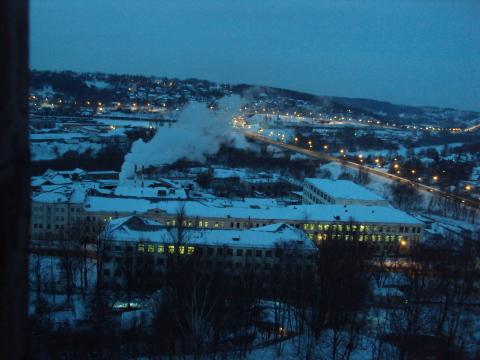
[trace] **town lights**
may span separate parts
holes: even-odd
[[[412,174],[415,174],[416,172],[413,168],[411,171]]]
[[[473,187],[470,185],[466,185],[465,188],[465,190],[469,191],[472,190]]]
[[[324,145],[323,147],[325,151],[326,150],[328,149],[328,145]]]
[[[394,164],[394,168],[397,169],[399,168],[399,165],[398,164]]]
[[[299,138],[298,140],[298,137],[295,137],[294,141],[295,139],[295,142],[298,142]]]
[[[434,177],[433,175],[433,180],[436,181],[440,178],[436,175]]]
[[[342,154],[346,151],[344,149],[340,149],[340,153]]]
[[[363,154],[359,154],[358,157],[360,159],[364,158],[363,157]]]
[[[403,239],[401,239],[400,242],[401,247],[405,247],[407,245],[407,241]]]

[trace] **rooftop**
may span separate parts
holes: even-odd
[[[196,201],[162,201],[158,202],[141,199],[135,199],[111,197],[88,196],[85,205],[87,211],[97,212],[144,213],[151,211],[157,211],[174,216],[183,205],[188,217],[197,217],[222,218],[227,219],[231,218],[252,219],[281,222],[286,221],[299,221],[306,222],[310,221],[329,222],[341,221],[346,222],[353,220],[358,222],[371,223],[423,224],[422,222],[402,211],[391,207],[381,206],[353,205],[325,205],[321,204],[307,205],[299,205],[283,207],[271,207],[259,208],[222,206]]]
[[[185,234],[185,244],[239,247],[248,247],[271,248],[282,243],[295,243],[306,249],[312,250],[316,248],[311,240],[301,231],[295,228],[285,224],[280,223],[273,225],[245,230],[186,230]],[[148,242],[171,243],[175,242],[174,229],[167,229],[157,222],[146,218],[135,216],[130,216],[113,220],[109,223],[108,232],[109,239],[119,241]]]
[[[347,199],[366,200],[373,201],[384,200],[384,198],[365,188],[351,181],[345,180],[334,180],[326,179],[310,178],[306,178],[305,181],[311,184],[323,192],[337,199]]]

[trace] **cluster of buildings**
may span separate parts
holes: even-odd
[[[266,197],[222,198],[200,187],[191,179],[145,179],[143,175],[130,180],[120,180],[116,171],[87,171],[76,169],[71,171],[47,171],[41,176],[32,178],[32,197],[31,236],[34,244],[54,244],[64,240],[76,241],[88,239],[95,243],[101,236],[104,246],[102,271],[104,284],[113,288],[142,287],[142,280],[161,285],[167,275],[169,261],[176,256],[186,260],[193,258],[197,271],[212,271],[221,267],[232,281],[242,283],[245,277],[255,278],[261,290],[272,291],[270,284],[278,284],[280,273],[285,278],[292,271],[297,274],[308,273],[315,265],[316,244],[328,239],[357,241],[379,253],[390,255],[406,253],[413,242],[421,241],[424,226],[422,222],[404,212],[389,206],[385,199],[349,181],[317,179],[305,179],[302,191],[294,191],[295,195],[303,194],[303,201],[296,202],[284,197],[272,198]],[[216,184],[224,177],[227,185],[233,175],[238,176],[242,173],[216,170]],[[265,174],[258,174],[260,184]]]
[[[45,240],[80,222],[84,224],[91,223],[103,224],[112,219],[133,215],[141,215],[157,221],[165,226],[174,226],[179,212],[183,211],[184,227],[194,229],[228,229],[245,230],[278,223],[283,223],[305,231],[314,241],[320,241],[328,236],[341,236],[346,231],[357,231],[361,240],[380,250],[393,251],[402,244],[407,249],[410,243],[421,240],[423,229],[422,222],[402,211],[392,207],[381,197],[349,181],[317,179],[305,179],[302,204],[293,204],[288,200],[283,201],[273,198],[243,198],[235,200],[216,197],[194,187],[194,181],[161,179],[151,180],[145,179],[119,183],[117,172],[88,172],[78,169],[71,171],[47,171],[43,176],[32,178],[33,197],[32,202],[32,239]]]
[[[316,244],[328,239],[356,241],[378,253],[391,255],[406,253],[412,244],[421,240],[424,227],[422,222],[402,211],[389,206],[385,199],[349,181],[318,179],[305,179],[303,189],[303,201],[294,203],[291,199],[262,197],[220,198],[201,188],[191,179],[147,179],[143,177],[120,181],[116,171],[101,171],[89,172],[77,169],[72,171],[47,171],[41,176],[32,178],[32,202],[31,233],[33,244],[54,244],[62,240],[77,241],[83,238],[94,242],[101,233],[105,246],[103,272],[105,283],[113,287],[123,287],[131,276],[125,273],[126,269],[136,274],[134,278],[145,278],[145,272],[150,272],[159,283],[165,279],[168,260],[173,256],[195,259],[199,269],[210,271],[221,267],[236,281],[253,272],[267,283],[271,283],[283,267],[294,260],[298,269],[307,270],[312,268]],[[288,259],[279,255],[279,248],[290,249]],[[125,258],[139,265],[125,267]],[[188,236],[179,238],[179,228]],[[226,170],[222,175],[233,175]],[[149,267],[145,268],[146,255]],[[217,177],[223,172],[217,171]]]

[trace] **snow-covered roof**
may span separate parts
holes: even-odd
[[[424,224],[422,222],[402,211],[391,207],[359,205],[326,205],[322,204],[289,206],[285,207],[252,208],[248,207],[230,207],[214,206],[206,202],[188,201],[167,201],[155,202],[143,199],[135,199],[111,197],[88,196],[86,202],[87,211],[106,212],[145,213],[149,211],[157,210],[174,216],[183,205],[187,216],[203,218],[225,218],[257,219],[269,221],[298,221],[307,222],[311,221],[322,222],[347,222],[352,220],[364,223]]]
[[[293,242],[304,249],[311,250],[315,249],[314,243],[301,231],[286,224],[281,223],[258,228],[243,230],[227,230],[223,229],[217,230],[185,230],[185,244],[198,245],[224,246],[237,247],[248,247],[271,248],[281,243],[289,243]],[[107,227],[108,235],[108,240],[121,241],[146,242],[171,243],[175,242],[174,230],[169,230],[156,221],[136,216],[129,216],[110,221]]]
[[[306,178],[304,181],[312,185],[321,191],[336,199],[347,199],[366,200],[373,201],[384,200],[382,197],[367,189],[351,181],[345,180],[334,180],[326,179],[310,178]]]

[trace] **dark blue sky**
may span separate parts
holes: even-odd
[[[31,0],[31,67],[36,69],[90,71],[168,76],[181,78],[196,77],[221,82],[263,84],[328,95],[371,98],[413,105],[434,105],[480,110],[480,0],[384,0],[346,1],[224,0]]]

